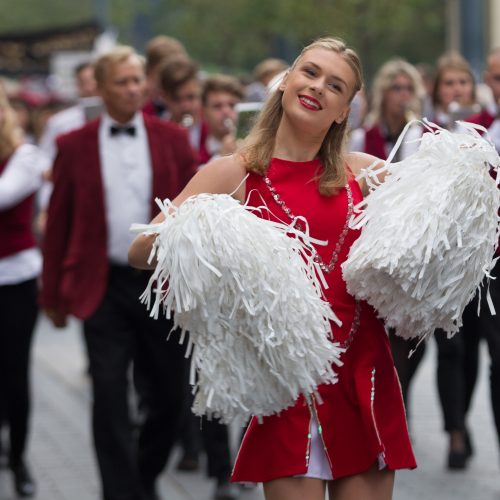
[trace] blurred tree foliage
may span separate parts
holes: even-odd
[[[445,2],[431,0],[174,0],[0,0],[0,33],[47,28],[72,24],[92,19],[97,12],[106,12],[109,23],[117,28],[122,42],[135,44],[141,50],[146,36],[163,33],[176,37],[183,41],[192,55],[204,65],[235,71],[249,70],[262,59],[270,56],[281,57],[291,62],[301,47],[317,36],[328,34],[340,36],[360,52],[367,76],[372,75],[378,66],[390,57],[401,56],[412,62],[433,62],[445,48]]]

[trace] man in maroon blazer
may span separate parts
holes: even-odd
[[[174,198],[195,172],[195,158],[184,129],[140,113],[143,102],[145,79],[142,59],[130,47],[117,47],[96,62],[95,75],[106,111],[101,118],[58,139],[58,151],[53,170],[54,189],[50,203],[44,245],[41,303],[57,328],[65,325],[67,315],[73,315],[83,320],[85,338],[88,350],[93,387],[93,424],[94,442],[101,479],[104,500],[148,500],[158,498],[155,488],[155,480],[167,461],[181,405],[180,371],[184,369],[183,349],[174,338],[166,342],[173,323],[167,319],[152,320],[139,299],[150,275],[128,268],[127,251],[133,238],[128,229],[132,222],[148,222],[158,210],[154,198]],[[132,360],[147,397],[142,399],[145,415],[136,444],[132,430],[128,402],[128,375]]]

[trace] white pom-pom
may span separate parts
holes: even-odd
[[[134,227],[135,231],[158,233],[151,257],[156,256],[158,262],[147,289],[141,298],[151,309],[151,314],[156,317],[161,307],[168,317],[175,311],[174,323],[190,333],[187,353],[192,355],[191,380],[196,392],[193,409],[196,414],[220,417],[225,423],[238,415],[260,417],[276,413],[292,405],[300,394],[310,395],[320,383],[334,383],[337,379],[331,365],[339,364],[340,346],[331,341],[331,320],[338,322],[329,304],[322,297],[323,274],[313,259],[312,242],[319,243],[289,226],[260,218],[251,211],[262,210],[243,206],[229,195],[207,195],[192,196],[177,208],[168,200],[158,205],[166,217],[162,224]]]
[[[353,227],[363,227],[362,234],[351,248],[348,259],[343,265],[343,274],[351,294],[372,304],[389,327],[395,328],[397,334],[406,338],[427,335],[440,328],[452,335],[460,328],[463,310],[493,266],[493,256],[498,243],[498,211],[500,204],[500,192],[489,173],[490,168],[498,168],[500,161],[494,146],[475,131],[476,127],[461,122],[459,132],[452,133],[441,129],[423,135],[419,151],[399,163],[386,163],[387,175],[382,185],[376,181],[376,170],[372,167],[362,174],[367,178],[371,191],[359,208],[363,210],[352,223]]]

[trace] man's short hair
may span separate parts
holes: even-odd
[[[202,99],[203,105],[206,105],[208,99],[208,95],[213,92],[223,92],[231,94],[242,101],[245,95],[243,86],[236,78],[228,75],[216,74],[207,78],[204,83],[202,93]]]
[[[163,35],[159,35],[150,40],[146,47],[146,72],[148,73],[155,68],[166,59],[177,54],[187,56],[187,51],[181,42],[175,38]]]
[[[286,70],[289,66],[287,62],[281,59],[273,58],[267,58],[259,63],[253,70],[253,76],[256,81],[260,81],[267,80],[280,73]]]
[[[98,58],[94,65],[94,75],[97,83],[100,87],[105,82],[107,69],[110,65],[114,65],[125,61],[134,56],[144,67],[144,58],[137,53],[133,47],[122,45],[114,48],[110,51],[104,54]]]
[[[159,79],[161,88],[168,96],[174,96],[179,88],[187,82],[197,78],[199,69],[197,64],[188,57],[181,55],[174,55],[166,60],[162,65],[159,72]]]
[[[73,73],[75,77],[78,77],[79,76],[81,72],[88,68],[94,69],[94,64],[90,61],[85,61],[80,63],[74,68]]]

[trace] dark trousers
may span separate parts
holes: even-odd
[[[94,442],[102,483],[104,500],[139,500],[144,490],[150,489],[166,464],[173,444],[182,402],[181,376],[185,368],[184,347],[179,345],[177,332],[172,333],[172,338],[167,342],[167,337],[172,327],[172,321],[162,317],[157,320],[150,318],[145,306],[139,302],[139,297],[148,282],[148,274],[127,267],[111,266],[107,291],[100,306],[93,315],[84,322],[84,332],[89,355],[90,369],[93,385],[93,428]],[[138,380],[143,417],[136,440],[129,410],[128,379],[132,360]]]
[[[418,338],[407,340],[396,335],[393,329],[389,329],[389,336],[394,363],[400,381],[401,389],[408,421],[410,417],[410,400],[409,395],[411,382],[416,372],[425,353],[426,345],[425,341],[421,342],[417,347],[419,340]],[[415,350],[410,358],[409,355],[412,350]]]
[[[216,419],[208,420],[205,418],[201,419],[192,413],[191,408],[194,399],[189,381],[189,374],[187,369],[183,383],[184,389],[184,399],[183,410],[179,435],[185,456],[192,457],[196,457],[201,450],[202,444],[207,456],[207,475],[216,479],[220,482],[229,480],[232,468],[229,440],[229,434],[227,425],[222,424]]]
[[[443,332],[437,332],[435,336],[438,348],[438,362],[437,375],[438,389],[444,420],[445,431],[465,430],[465,421],[471,402],[477,378],[479,358],[479,344],[481,339],[485,339],[489,348],[490,360],[490,389],[492,406],[497,435],[500,443],[500,277],[490,281],[490,293],[497,313],[494,317],[490,312],[486,300],[486,289],[482,289],[480,316],[477,315],[478,301],[478,294],[467,306],[463,315],[463,328],[451,339],[447,339]],[[498,263],[493,272],[495,276],[499,275],[500,267]]]
[[[32,279],[15,285],[0,286],[0,399],[5,406],[3,411],[9,428],[10,444],[9,461],[14,466],[22,460],[24,455],[29,428],[30,405],[30,385],[29,380],[30,354],[34,329],[38,313],[36,280]]]

